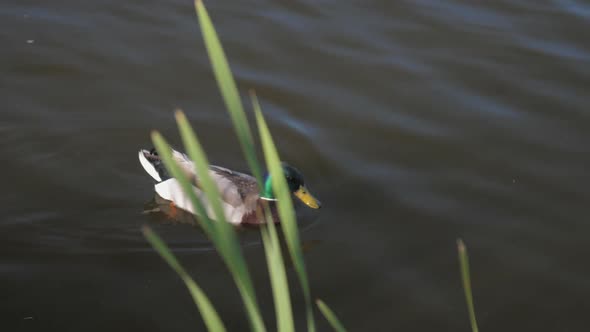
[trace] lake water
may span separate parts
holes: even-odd
[[[338,2],[337,1],[207,1],[242,92],[255,88],[283,158],[303,171],[311,189],[325,204],[317,219],[301,228],[313,296],[325,300],[351,331],[469,331],[469,323],[460,281],[455,240],[461,237],[469,247],[476,309],[482,331],[567,331],[587,329],[590,306],[590,188],[590,4],[582,0],[508,1],[415,0]],[[179,277],[148,246],[139,227],[150,224],[167,242],[210,297],[231,331],[247,331],[248,324],[237,292],[225,268],[198,228],[141,212],[153,196],[152,183],[137,161],[137,149],[150,146],[149,132],[155,128],[180,147],[172,111],[183,108],[203,142],[212,163],[244,171],[246,166],[212,75],[191,1],[5,1],[0,8],[0,148],[2,180],[0,223],[0,330],[9,331],[195,331],[203,328],[199,314]],[[270,330],[274,330],[274,311],[263,253],[256,231],[241,234],[258,295]],[[290,270],[299,331],[304,325],[302,297]],[[318,313],[320,331],[329,329]]]

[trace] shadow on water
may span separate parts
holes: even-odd
[[[143,213],[148,217],[150,225],[160,225],[159,230],[166,232],[166,227],[174,228],[174,226],[192,226],[188,232],[197,234],[191,234],[191,239],[206,238],[205,234],[199,224],[196,216],[175,206],[168,201],[155,194],[153,199],[145,203]],[[301,203],[294,201],[294,205],[297,211],[297,219],[300,232],[304,233],[314,227],[318,221],[319,213],[307,208]],[[240,235],[241,244],[243,248],[254,247],[262,247],[259,226],[251,225],[239,226],[234,228]],[[179,243],[177,238],[171,242],[171,249],[175,252],[183,252],[195,250],[199,250],[208,251],[215,250],[211,243],[205,239],[206,246],[194,248],[202,242],[195,243],[191,241],[187,243]],[[321,240],[304,239],[302,245],[302,249],[305,253],[320,244]],[[277,229],[282,245],[285,245],[284,238],[279,224]],[[288,252],[284,246],[283,251],[285,261],[289,261]]]

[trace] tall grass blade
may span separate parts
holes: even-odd
[[[201,202],[197,197],[187,176],[181,169],[177,163],[173,160],[170,146],[158,131],[154,131],[151,135],[154,145],[160,157],[163,161],[167,169],[174,178],[177,179],[183,190],[188,196],[191,202],[200,216],[197,220],[209,238],[215,243],[219,241],[217,233],[211,220],[207,216],[206,211]]]
[[[209,173],[209,162],[197,137],[185,116],[181,111],[176,111],[176,117],[179,128],[187,153],[194,164],[199,183],[207,197],[207,200],[212,207],[216,222],[214,224],[215,232],[219,235],[216,239],[215,244],[232,275],[244,302],[245,307],[253,330],[258,331],[264,331],[265,329],[263,320],[258,306],[254,289],[247,266],[239,245],[239,241],[232,226],[227,221],[223,210],[221,197],[217,186],[213,181]]]
[[[343,325],[339,320],[331,309],[322,301],[318,299],[317,298],[316,303],[319,309],[335,331],[340,332],[345,332],[346,330]]]
[[[217,312],[208,298],[202,290],[192,278],[188,275],[184,269],[176,259],[164,242],[148,227],[144,226],[142,229],[143,234],[152,246],[169,265],[181,278],[187,287],[200,312],[206,326],[209,331],[227,331]]]
[[[458,239],[457,242],[458,250],[458,254],[461,272],[462,279],[466,300],[470,321],[471,327],[473,332],[477,332],[479,331],[477,323],[472,294],[469,264],[467,250],[465,245],[461,239]]]
[[[279,240],[274,222],[267,204],[266,213],[267,226],[261,228],[261,234],[264,246],[274,299],[275,308],[277,323],[277,330],[280,332],[289,332],[294,331],[294,324],[290,296],[289,287]]]
[[[189,157],[193,161],[195,168],[195,174],[198,174],[198,181],[200,186],[207,195],[207,200],[212,208],[214,216],[211,216],[213,220],[227,222],[222,224],[228,224],[222,206],[222,200],[218,188],[210,177],[209,170],[209,163],[201,144],[189,123],[183,111],[177,110],[175,114],[181,137],[185,146],[186,151]]]
[[[290,192],[283,172],[279,156],[275,145],[265,120],[262,114],[258,100],[253,90],[250,94],[252,99],[254,109],[267,167],[269,169],[275,196],[278,199],[277,204],[282,227],[293,264],[297,273],[303,291],[306,304],[306,310],[308,327],[308,331],[315,331],[315,326],[311,301],[310,290],[305,267],[293,205]]]
[[[161,135],[155,131],[152,135],[152,139],[166,167],[188,195],[199,216],[198,220],[228,267],[242,297],[253,331],[266,331],[256,298],[253,285],[233,227],[227,222],[220,193],[209,172],[210,166],[200,143],[183,113],[178,111],[176,116],[180,132],[187,152],[194,164],[195,170],[198,175],[198,185],[207,197],[198,197],[190,180],[172,157],[171,148]],[[244,154],[261,190],[263,185],[261,168],[257,160],[252,133],[247,120],[236,85],[220,42],[206,9],[201,0],[195,0],[195,7],[207,50],[220,91],[230,115]],[[288,248],[305,297],[308,331],[315,332],[315,326],[308,279],[307,279],[291,195],[284,176],[277,151],[255,95],[252,96],[257,123],[265,154],[265,161],[272,177],[273,191],[278,201],[278,208]],[[272,286],[277,318],[277,329],[282,332],[294,332],[293,315],[287,277],[278,235],[267,205],[266,210],[267,225],[261,231]],[[205,295],[198,286],[186,273],[162,241],[150,229],[144,229],[144,234],[160,254],[176,271],[182,277],[198,305],[209,330],[226,331],[224,326]],[[320,309],[337,331],[344,331],[333,314],[322,302],[318,301]],[[209,202],[209,211],[203,206],[203,202]]]
[[[261,169],[257,159],[251,130],[247,120],[234,78],[232,74],[223,49],[205,6],[201,0],[195,0],[195,6],[202,34],[215,76],[225,104],[229,112],[243,151],[250,168],[260,185],[262,182]]]

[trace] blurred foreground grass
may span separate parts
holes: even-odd
[[[252,331],[267,331],[251,278],[233,226],[225,220],[219,192],[208,173],[209,163],[197,136],[181,111],[177,111],[176,118],[186,151],[195,164],[195,170],[199,175],[202,186],[208,200],[212,205],[214,217],[209,218],[201,202],[196,196],[189,180],[172,159],[170,146],[160,133],[152,132],[152,139],[157,150],[170,174],[178,180],[199,215],[197,221],[213,244],[229,270],[239,291]],[[255,94],[252,90],[250,96],[255,115],[257,127],[264,154],[265,164],[272,179],[273,191],[277,199],[278,211],[289,254],[305,299],[307,330],[312,332],[316,330],[311,294],[290,192],[283,174],[279,155]],[[205,7],[201,1],[197,0],[195,6],[205,44],[218,85],[247,162],[262,192],[262,169],[256,156],[253,135],[245,114],[237,87],[215,29]],[[295,327],[290,292],[278,235],[267,205],[266,212],[267,224],[260,228],[274,299],[277,331],[295,331]],[[214,306],[205,293],[187,273],[162,240],[148,227],[143,227],[143,233],[153,247],[184,281],[200,312],[208,331],[225,331],[226,329]],[[465,248],[461,241],[459,247],[462,276],[473,331],[477,332]],[[336,331],[345,331],[344,327],[330,308],[322,301],[318,299],[316,303],[320,311]]]
[[[233,226],[225,220],[219,192],[208,173],[209,164],[198,138],[182,112],[178,111],[176,117],[182,139],[187,153],[195,165],[195,171],[199,175],[203,190],[214,211],[214,216],[209,219],[201,202],[194,193],[189,180],[172,159],[170,146],[158,132],[153,132],[152,137],[154,144],[171,175],[177,178],[199,215],[198,222],[213,243],[232,275],[240,294],[253,331],[267,331],[259,308],[253,284]],[[265,163],[272,179],[273,191],[277,199],[278,212],[290,257],[297,274],[305,300],[307,325],[308,331],[315,331],[315,322],[310,290],[291,197],[282,169],[280,158],[254,92],[250,92],[258,130],[265,158]],[[230,115],[244,154],[262,192],[261,167],[256,156],[253,137],[236,85],[217,34],[205,7],[201,1],[196,1],[195,6],[204,40],[216,79],[224,101]],[[275,305],[275,311],[278,331],[295,331],[287,277],[277,231],[267,205],[266,210],[267,223],[260,230],[269,272]],[[144,234],[152,245],[185,282],[202,315],[207,328],[211,331],[224,331],[225,328],[212,303],[198,285],[185,271],[161,239],[148,228],[144,228]],[[331,314],[330,321],[335,320],[335,315]],[[336,330],[344,331],[343,327]]]

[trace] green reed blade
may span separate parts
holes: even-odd
[[[203,37],[212,67],[225,104],[229,112],[240,142],[241,147],[251,170],[258,183],[262,183],[261,169],[257,159],[254,144],[252,133],[246,117],[234,78],[232,74],[223,49],[205,6],[201,0],[195,0],[195,6]]]
[[[200,312],[208,331],[226,331],[225,327],[214,307],[206,295],[198,285],[187,273],[174,256],[170,250],[157,234],[152,231],[150,227],[144,226],[142,229],[143,234],[152,246],[169,265],[181,278],[189,290],[190,293]]]
[[[181,136],[187,153],[192,162],[193,160],[195,174],[198,174],[198,179],[199,185],[206,194],[207,196],[207,200],[213,209],[209,212],[211,219],[218,221],[225,221],[219,225],[227,225],[226,217],[223,210],[221,197],[218,188],[213,181],[209,173],[210,169],[208,160],[200,142],[197,137],[183,112],[179,110],[176,110],[175,115]]]
[[[299,236],[291,195],[281,165],[277,150],[261,110],[258,100],[253,90],[251,96],[258,126],[260,138],[262,143],[266,163],[271,175],[274,195],[278,199],[277,204],[282,227],[286,239],[287,245],[303,291],[306,303],[306,308],[308,327],[308,331],[315,331],[315,326],[309,286]]]
[[[211,220],[209,219],[201,202],[197,197],[189,180],[187,175],[173,159],[170,145],[166,141],[159,132],[155,131],[151,134],[153,143],[166,168],[170,173],[180,184],[183,190],[188,196],[191,202],[200,216],[197,220],[209,238],[215,242],[218,237],[217,233]]]
[[[477,323],[472,294],[469,263],[467,251],[466,247],[464,243],[460,238],[457,241],[458,250],[458,254],[461,272],[462,279],[466,300],[470,321],[471,327],[473,332],[477,332],[479,331]]]
[[[316,303],[319,309],[335,331],[341,332],[345,332],[346,330],[343,325],[339,320],[334,313],[324,302],[317,298]]]
[[[294,324],[291,304],[289,287],[279,240],[274,222],[267,204],[266,209],[266,217],[267,223],[266,227],[261,227],[261,234],[265,251],[274,300],[277,323],[277,330],[280,332],[287,332],[294,331]]]
[[[221,197],[217,186],[212,179],[209,172],[210,166],[207,158],[197,137],[185,116],[181,111],[176,111],[176,117],[180,132],[187,152],[191,160],[193,161],[200,185],[207,196],[207,200],[212,207],[215,218],[214,226],[218,235],[216,245],[220,253],[232,275],[244,302],[253,331],[264,331],[265,329],[263,320],[258,306],[254,289],[247,266],[239,245],[239,241],[235,233],[233,226],[227,222],[222,205]]]

